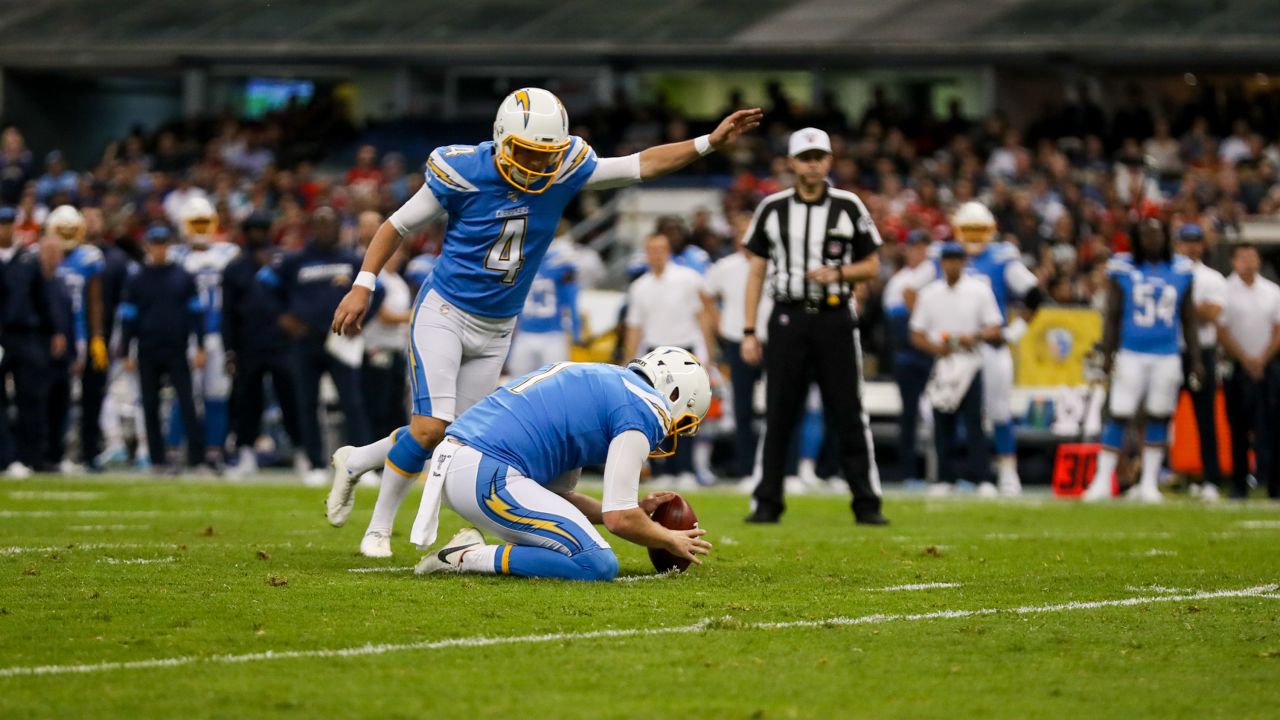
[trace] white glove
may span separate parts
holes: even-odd
[[[1022,317],[1017,317],[1007,325],[1002,331],[1002,336],[1007,344],[1017,344],[1025,334],[1028,328],[1026,321]]]

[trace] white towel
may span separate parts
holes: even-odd
[[[440,510],[443,499],[443,489],[445,476],[454,454],[461,446],[449,437],[437,446],[425,476],[424,489],[418,512],[411,529],[410,540],[420,550],[425,550],[431,546],[437,538]]]
[[[925,390],[925,394],[933,408],[944,413],[954,413],[967,393],[982,364],[981,356],[975,352],[957,352],[935,360],[931,376]]]

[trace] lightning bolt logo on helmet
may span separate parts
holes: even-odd
[[[552,92],[539,88],[524,88],[509,94],[500,105],[494,124],[495,162],[502,177],[521,191],[536,194],[546,191],[560,170],[571,142],[568,130],[568,118],[561,102]]]

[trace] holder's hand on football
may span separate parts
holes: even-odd
[[[677,497],[676,493],[668,491],[660,491],[649,494],[639,502],[640,507],[645,514],[650,515],[661,505]]]
[[[701,560],[696,556],[701,555],[707,555],[713,546],[710,542],[704,540],[700,537],[706,534],[706,530],[699,528],[688,530],[668,530],[669,540],[666,550],[677,557],[687,560],[697,565],[702,565]]]
[[[737,111],[727,116],[709,136],[709,141],[712,147],[718,152],[722,152],[732,143],[743,134],[759,126],[763,117],[763,111],[759,108],[750,108]]]
[[[335,311],[332,327],[332,331],[338,335],[356,335],[362,330],[362,322],[369,305],[371,294],[367,288],[357,286],[352,288],[343,299]]]

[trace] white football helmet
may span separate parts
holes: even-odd
[[[995,238],[997,229],[995,218],[989,209],[982,203],[975,201],[969,201],[962,204],[952,216],[951,221],[955,240],[964,244],[968,254],[978,254]]]
[[[44,228],[46,236],[59,237],[65,249],[68,253],[85,240],[86,224],[83,215],[74,207],[70,205],[61,205],[50,212],[45,221]]]
[[[560,168],[570,144],[567,112],[561,102],[553,93],[541,88],[523,88],[508,95],[501,103],[494,122],[493,135],[498,169],[505,179],[521,191],[537,194],[549,188]],[[523,163],[516,160],[516,148],[521,148]]]
[[[217,213],[210,201],[203,197],[196,196],[188,199],[184,204],[180,212],[182,238],[193,247],[204,248],[211,244],[218,229],[219,221]]]
[[[672,412],[672,420],[668,434],[674,439],[669,450],[654,450],[649,457],[669,457],[675,453],[677,436],[694,436],[710,407],[712,395],[709,377],[705,369],[695,356],[682,348],[663,346],[654,349],[640,358],[632,360],[627,367],[644,376],[654,388],[669,401]]]

